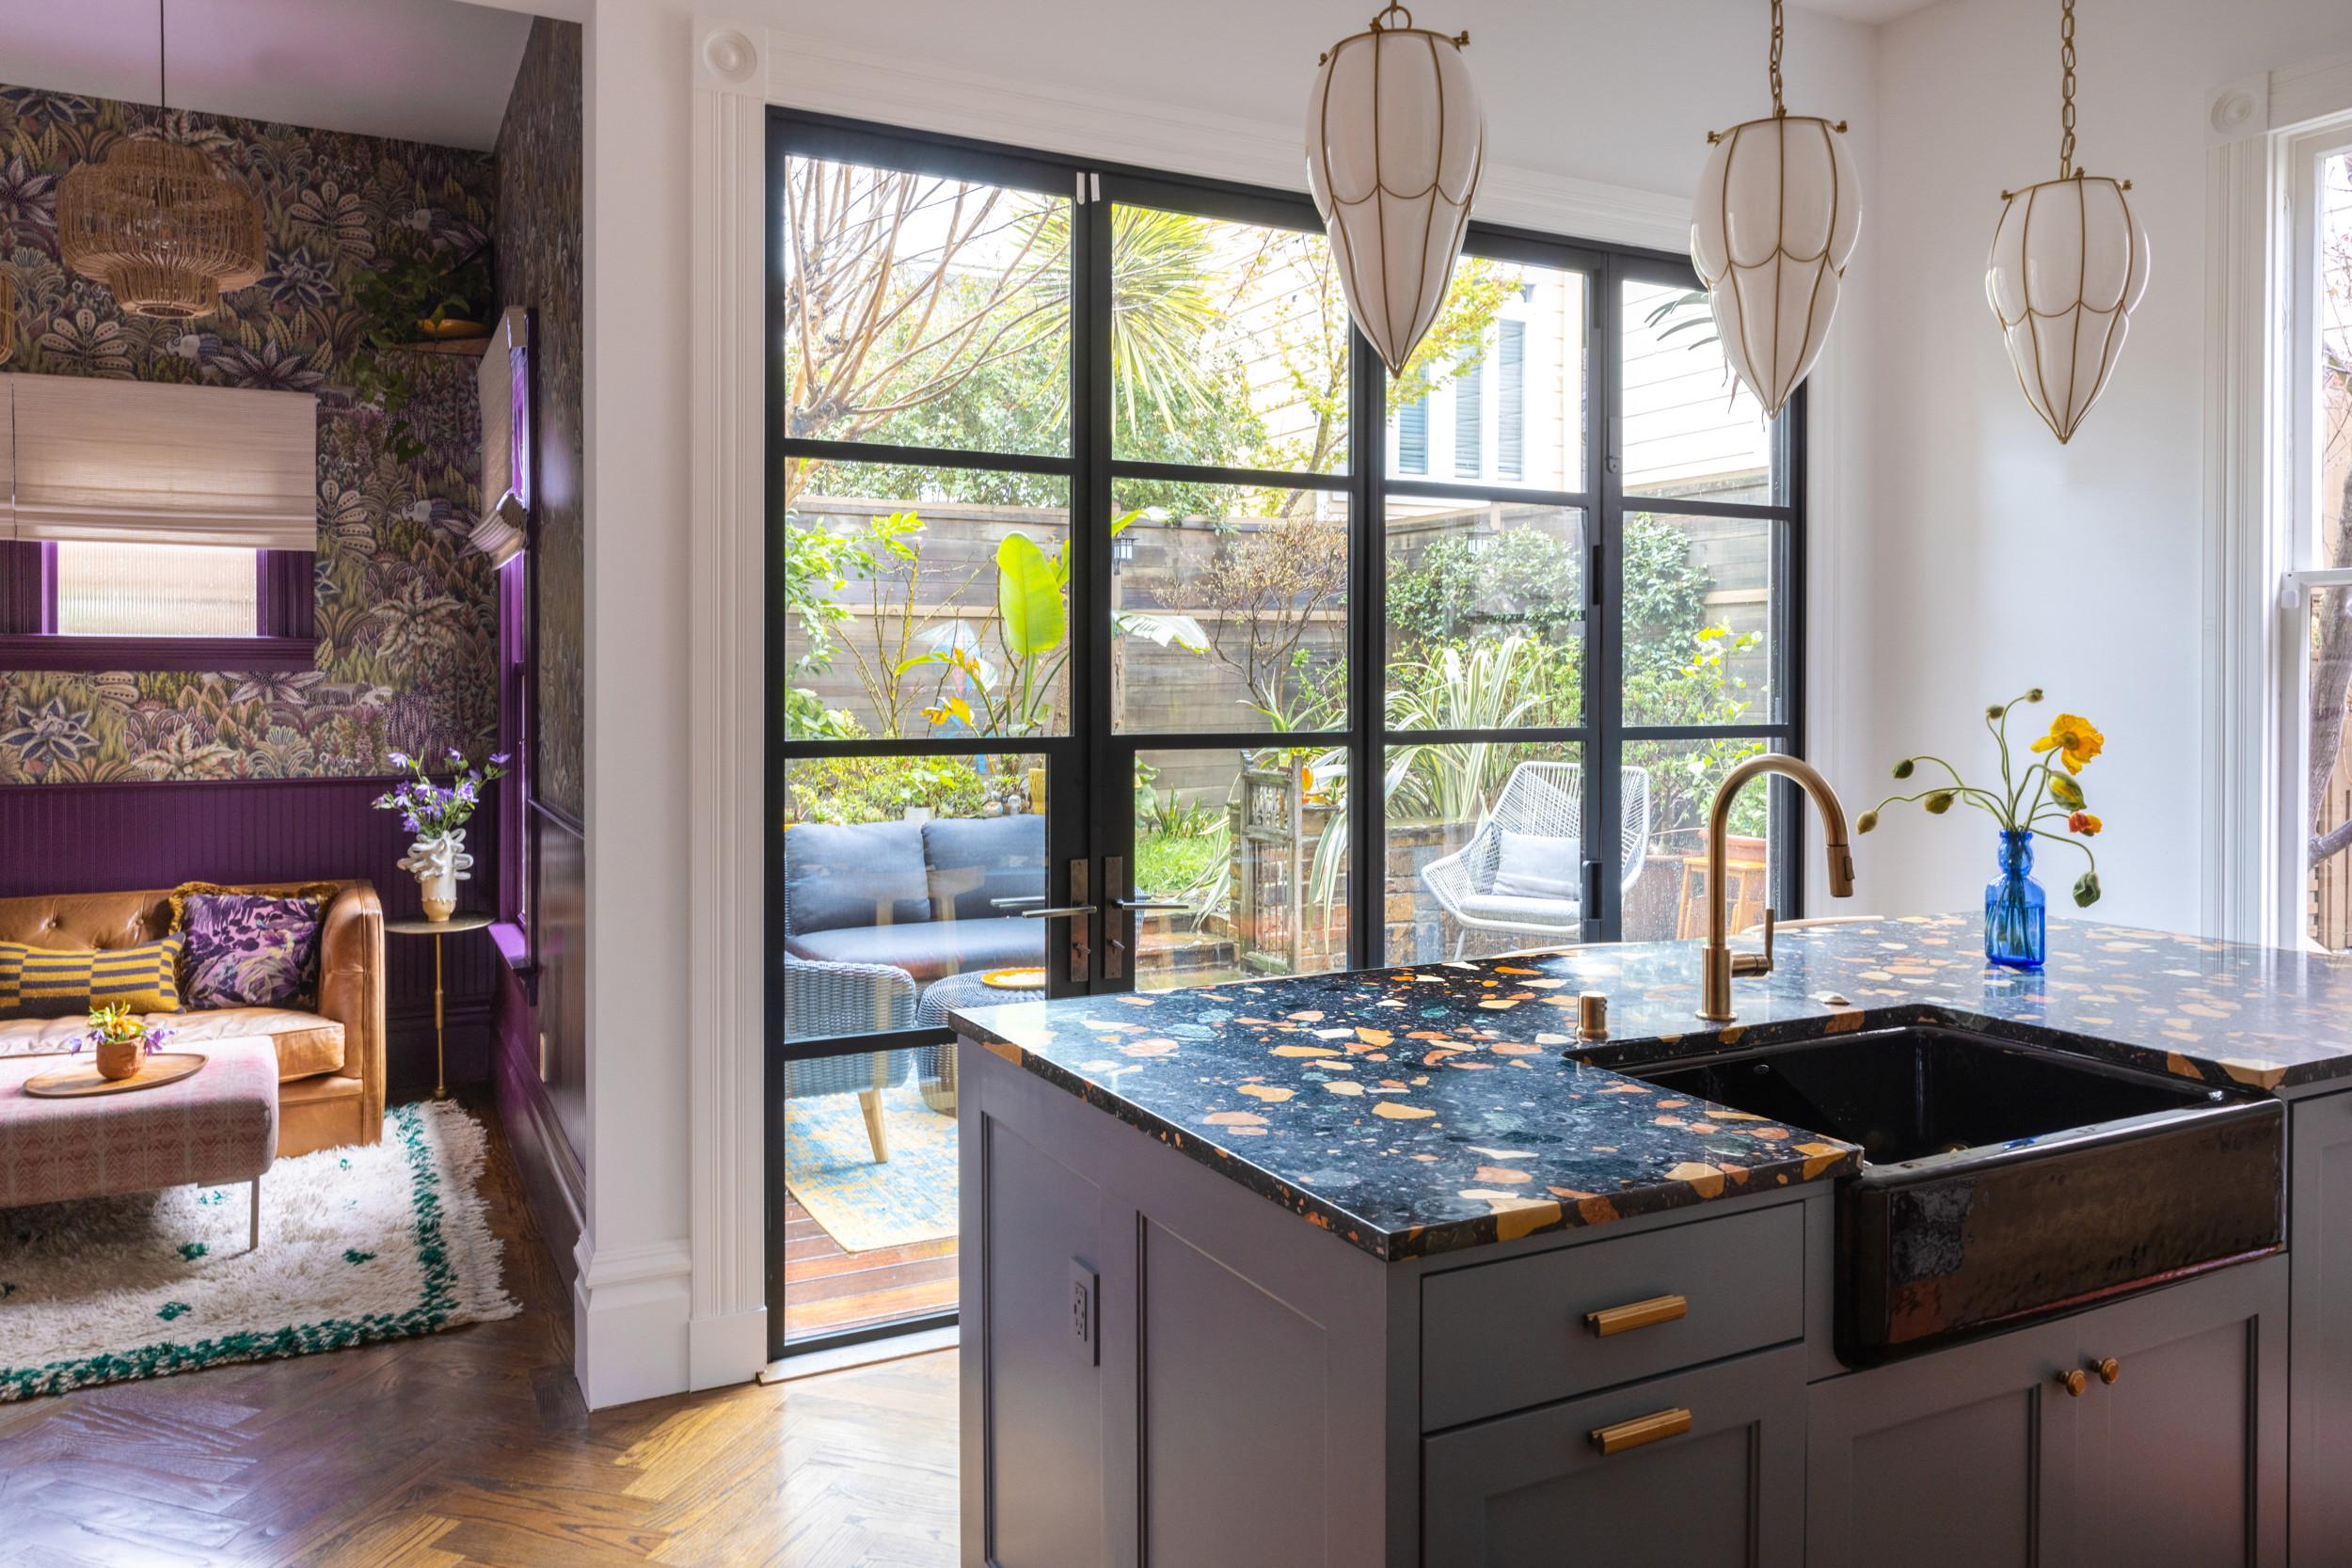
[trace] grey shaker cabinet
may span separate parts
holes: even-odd
[[[2340,1093],[2302,1101],[2292,1108],[2292,1205],[2293,1378],[2290,1466],[2294,1481],[2289,1524],[2296,1568],[2352,1568],[2352,1094]]]
[[[2040,1563],[2044,1568],[2207,1568],[2283,1563],[2287,1260],[2272,1257],[2067,1319],[1815,1385],[1809,1393],[1807,1560],[1819,1568],[1903,1563],[1912,1568],[1992,1568]],[[2071,1395],[2058,1379],[2074,1369],[2087,1372],[2084,1392]],[[2112,1386],[2094,1368],[2110,1358],[2119,1365]]]
[[[1426,1568],[1514,1568],[1534,1562],[1577,1568],[1796,1568],[1802,1533],[1804,1346],[1794,1345],[1443,1433],[1424,1444]],[[1593,1441],[1597,1430],[1679,1411],[1689,1413],[1689,1431],[1605,1455]]]

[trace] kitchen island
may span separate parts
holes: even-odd
[[[2351,1249],[2352,1155],[2352,974],[2317,958],[2082,922],[2053,922],[2051,966],[2034,976],[1986,970],[1970,917],[1830,926],[1783,936],[1776,973],[1738,983],[1735,1022],[1698,1021],[1693,944],[1661,944],[977,1009],[954,1016],[963,1048],[965,1559],[1004,1564],[1251,1563],[2284,1561],[2292,1451],[2297,1561],[2352,1548]],[[1917,1025],[1951,1025],[2233,1103],[2265,1101],[2294,1217],[2199,1261],[2047,1303],[1881,1366],[1840,1349],[1840,1193],[1863,1187],[1864,1150],[1845,1137],[1644,1083],[1646,1065]],[[2154,1225],[2195,1209],[2200,1172],[2188,1158],[2137,1195]],[[1608,993],[1613,1037],[1597,1052],[1574,1037],[1578,992]],[[1934,1268],[1899,1247],[1895,1264],[1935,1288]]]

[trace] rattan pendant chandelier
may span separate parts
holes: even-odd
[[[1843,139],[1847,122],[1788,114],[1783,103],[1781,63],[1784,39],[1782,0],[1772,0],[1770,71],[1772,115],[1708,136],[1714,149],[1701,178],[1692,228],[1692,261],[1709,295],[1723,350],[1734,372],[1774,419],[1822,351],[1860,227],[1860,187]]]
[[[1454,266],[1483,166],[1484,112],[1460,54],[1470,39],[1416,28],[1406,8],[1391,3],[1361,34],[1347,37],[1322,56],[1307,111],[1307,149],[1311,192],[1330,242],[1334,262],[1352,317],[1393,375],[1399,373],[1440,310]]]
[[[2127,201],[2131,182],[2088,175],[2074,164],[2075,67],[2074,0],[2062,0],[2061,42],[2062,101],[2058,179],[2002,193],[2006,205],[1994,239],[1986,277],[1987,292],[2023,391],[2062,445],[2068,442],[2105,389],[2127,335],[2129,315],[2145,292],[2150,261],[2148,237]]]
[[[261,277],[265,263],[261,203],[247,188],[221,176],[200,150],[154,138],[119,141],[101,162],[82,163],[67,172],[57,187],[56,213],[60,258],[69,267],[105,285],[127,313],[175,320],[205,316],[218,309],[220,291],[247,286]],[[163,32],[164,0],[159,0],[159,104],[167,104]]]

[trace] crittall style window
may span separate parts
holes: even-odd
[[[1352,329],[1321,225],[1304,198],[1033,156],[774,113],[771,141],[770,665],[771,1287],[779,1351],[934,1321],[954,1307],[953,1066],[948,1008],[1691,934],[1704,907],[1704,809],[1728,766],[1759,749],[1798,750],[1799,405],[1771,425],[1728,373],[1687,261],[1476,226],[1435,327],[1394,379]],[[1773,902],[1788,829],[1760,781],[1733,817],[1731,896],[1744,925]],[[1152,1049],[1111,1031],[1105,1060]]]

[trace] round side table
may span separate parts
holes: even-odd
[[[383,927],[388,934],[428,936],[434,937],[435,1010],[437,1078],[434,1099],[440,1101],[449,1099],[445,1080],[445,1054],[444,1005],[441,937],[481,929],[494,923],[495,917],[485,913],[455,913],[441,922],[419,919],[386,921]]]

